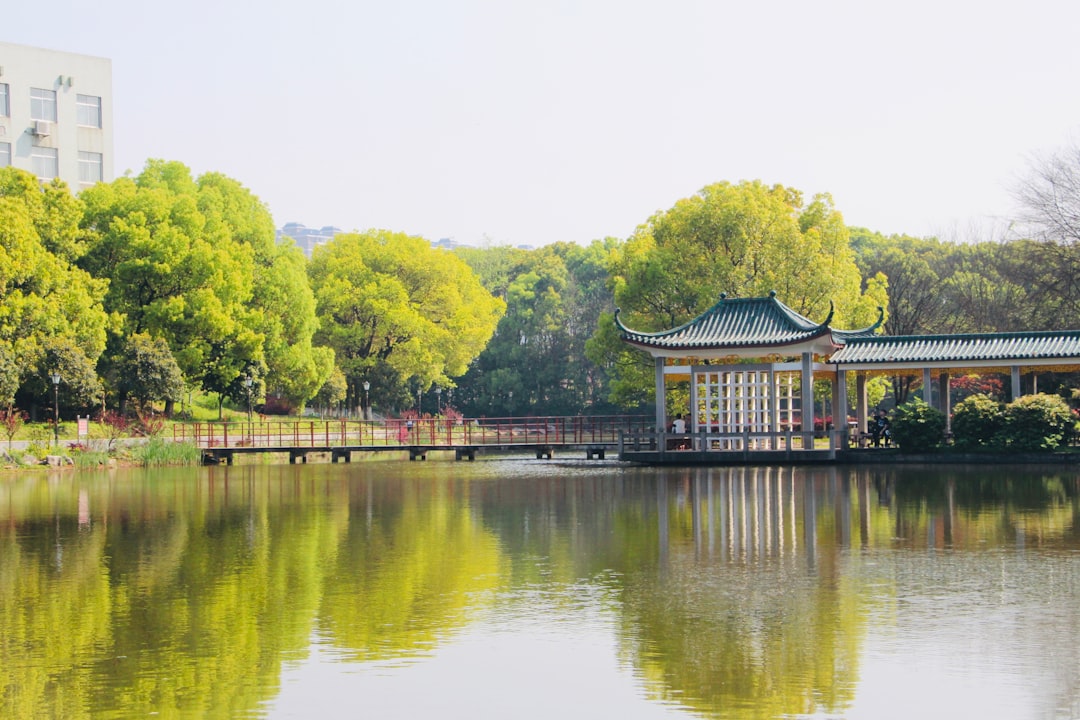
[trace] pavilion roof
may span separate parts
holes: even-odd
[[[887,365],[906,364],[922,364],[934,362],[1003,362],[1075,359],[1080,358],[1080,331],[1067,331],[1024,332],[913,336],[876,336],[853,339],[831,356],[830,362],[837,364]]]
[[[881,320],[866,329],[851,331],[834,330],[828,326],[835,312],[830,302],[830,313],[823,322],[817,324],[776,299],[774,291],[768,297],[750,298],[729,298],[723,293],[719,302],[696,318],[674,329],[652,333],[633,330],[623,325],[616,310],[615,321],[622,334],[623,340],[654,353],[690,353],[704,351],[718,352],[728,350],[742,354],[755,349],[770,351],[787,346],[812,344],[816,351],[830,352],[850,340],[872,334],[881,325]]]

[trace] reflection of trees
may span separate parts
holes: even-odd
[[[1065,542],[1076,548],[1080,530],[1074,520],[1080,508],[1080,482],[1073,473],[1061,471],[1041,472],[1017,472],[1016,468],[987,466],[974,468],[959,467],[943,472],[928,473],[924,470],[903,468],[857,472],[856,477],[869,480],[877,491],[879,502],[887,506],[894,521],[893,536],[903,545],[979,549],[991,545],[1054,545]]]
[[[0,714],[6,717],[90,717],[121,706],[131,716],[156,712],[204,717],[229,716],[252,709],[274,693],[283,660],[305,651],[321,593],[322,573],[319,560],[333,549],[347,519],[347,503],[328,513],[313,493],[300,492],[283,499],[291,489],[285,476],[270,482],[242,470],[209,482],[193,481],[189,472],[143,474],[133,483],[95,482],[81,512],[76,483],[34,483],[47,498],[49,521],[32,499],[5,507],[9,521],[0,549],[4,553],[0,631]],[[57,565],[58,548],[63,548],[63,566]]]
[[[350,503],[353,516],[364,521],[351,523],[329,572],[333,575],[322,604],[321,623],[335,645],[352,651],[354,657],[365,659],[392,659],[428,648],[466,621],[468,609],[476,604],[475,594],[491,591],[499,583],[503,564],[498,542],[455,492],[454,483],[428,478],[383,484],[370,478],[354,485]]]
[[[112,602],[104,559],[104,538],[102,533],[80,532],[68,518],[59,523],[42,518],[16,525],[9,522],[0,528],[0,718],[90,717],[85,705],[91,688],[86,671],[73,675],[74,658],[88,656],[109,639]],[[30,541],[21,544],[14,539],[22,534]]]
[[[276,694],[283,661],[305,657],[312,633],[320,629],[361,658],[399,657],[422,649],[461,623],[472,593],[490,590],[498,580],[501,564],[499,546],[447,483],[431,493],[431,479],[410,483],[378,480],[376,473],[347,474],[331,466],[291,467],[248,466],[222,470],[136,472],[94,482],[21,479],[17,489],[0,499],[0,627],[0,717],[89,717],[121,707],[128,716],[154,714],[225,718],[248,713]]]

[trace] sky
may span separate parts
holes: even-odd
[[[55,0],[47,5],[9,2],[0,31],[2,41],[111,58],[116,174],[138,173],[149,158],[181,161],[196,173],[219,171],[243,183],[268,206],[278,227],[288,222],[355,230],[380,228],[471,245],[528,245],[629,236],[647,219],[713,182],[755,180],[797,188],[806,196],[828,192],[848,224],[882,232],[970,240],[1002,234],[1017,211],[1011,192],[1033,160],[1080,140],[1080,41],[1080,4],[1073,0],[983,1],[913,0],[904,3],[693,0],[449,0],[304,0],[190,0],[180,3],[145,0]]]

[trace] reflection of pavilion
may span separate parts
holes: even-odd
[[[827,419],[814,417],[813,382],[817,379],[831,382],[833,417],[848,417],[847,384],[851,374],[856,385],[856,424],[865,432],[868,416],[866,379],[873,374],[921,376],[923,399],[949,414],[948,387],[949,377],[963,372],[1003,372],[1011,375],[1013,398],[1021,394],[1021,374],[1080,363],[1080,331],[981,334],[977,335],[879,337],[884,313],[869,327],[849,331],[830,328],[833,312],[818,324],[781,303],[772,292],[766,298],[728,298],[723,294],[719,302],[700,316],[674,329],[652,333],[633,330],[614,317],[624,341],[652,355],[655,364],[656,420],[657,435],[644,446],[623,448],[622,459],[650,462],[705,462],[718,459],[716,453],[732,453],[765,452],[784,460],[831,459],[849,444],[847,421],[834,428],[827,450],[814,450],[815,419],[824,434]],[[673,437],[665,413],[668,382],[689,383],[689,425],[685,434]]]
[[[825,510],[836,534],[829,543],[842,548],[865,547],[870,543],[872,510],[875,504],[870,495],[871,483],[867,477],[840,476],[835,468],[804,469],[791,466],[753,466],[694,470],[688,486],[692,536],[696,556],[723,561],[754,564],[772,560],[804,558],[811,567],[816,563],[819,541],[818,515]],[[660,533],[661,553],[667,549],[669,520],[664,513],[665,505],[661,502]]]

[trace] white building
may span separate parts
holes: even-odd
[[[300,249],[310,258],[315,248],[330,241],[338,234],[343,233],[340,228],[333,226],[325,226],[319,229],[309,228],[299,222],[290,222],[277,231],[277,241],[281,242],[283,236],[291,238]]]
[[[76,192],[99,182],[113,180],[112,60],[0,42],[0,167],[11,165],[31,172],[44,182],[57,177],[63,180]]]

